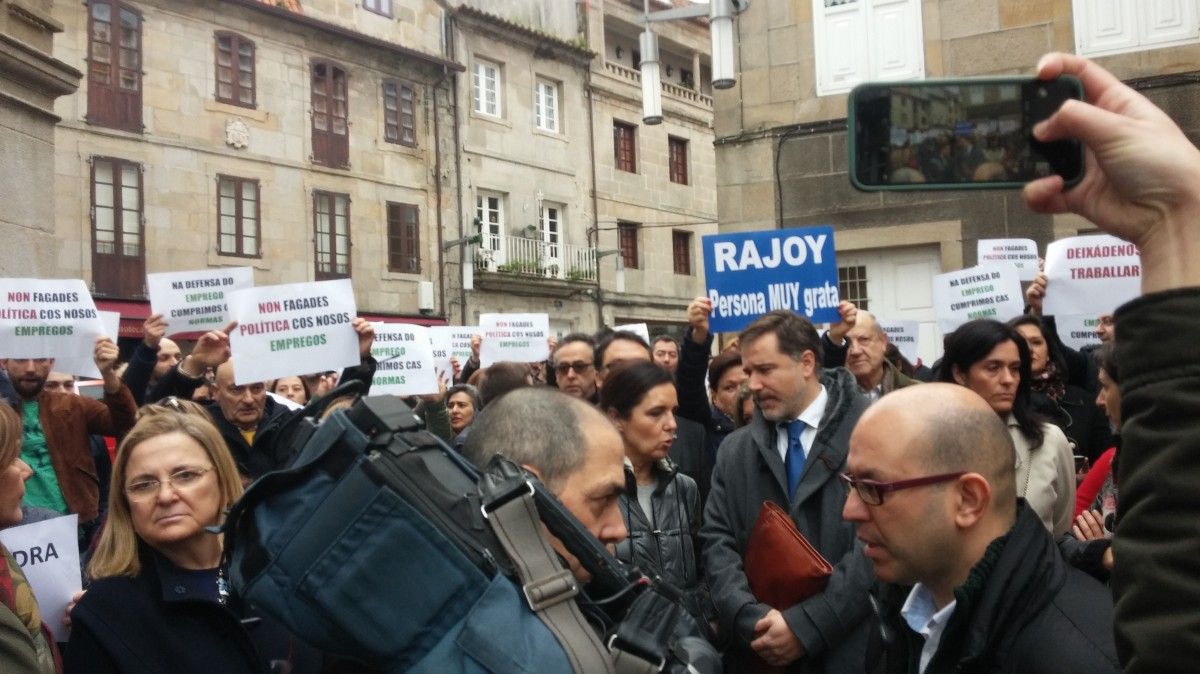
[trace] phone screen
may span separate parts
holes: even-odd
[[[1069,185],[1081,179],[1083,170],[1083,151],[1078,141],[1037,142],[1032,136],[1033,126],[1053,113],[1067,98],[1081,98],[1082,88],[1073,77],[1049,81],[1021,79],[941,81],[860,85],[851,93],[849,117],[852,123],[851,166],[855,186],[865,189],[924,189],[954,187],[997,187],[1018,186],[1036,178],[1054,174],[1062,175]]]

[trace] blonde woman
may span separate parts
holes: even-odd
[[[144,415],[121,443],[113,470],[108,519],[88,569],[92,584],[72,612],[72,635],[64,657],[65,672],[162,674],[266,672],[279,660],[315,660],[310,652],[264,619],[246,616],[229,602],[221,563],[222,539],[205,528],[219,523],[228,506],[242,494],[242,484],[236,466],[219,432],[210,422],[197,415],[179,412]],[[302,661],[289,663],[291,672],[317,671],[314,664]]]

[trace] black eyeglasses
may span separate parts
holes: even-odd
[[[594,366],[592,363],[584,362],[576,362],[574,363],[559,363],[555,365],[555,371],[558,376],[565,376],[570,370],[574,370],[576,374],[582,375]]]
[[[857,478],[847,473],[841,474],[841,479],[856,491],[865,504],[877,506],[882,504],[886,494],[897,491],[951,481],[966,474],[965,470],[961,471],[890,482],[883,482],[867,479]]]

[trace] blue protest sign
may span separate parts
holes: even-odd
[[[738,331],[772,309],[788,309],[809,318],[813,323],[834,322],[840,320],[837,308],[839,301],[837,270],[832,226],[713,235],[702,237],[707,295],[714,305],[709,328],[715,332]]]

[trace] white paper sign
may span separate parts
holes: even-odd
[[[374,323],[375,337],[371,352],[377,362],[377,368],[372,382],[371,393],[404,396],[429,394],[438,392],[439,388],[428,330],[425,326],[400,323]]]
[[[280,377],[355,366],[360,362],[357,334],[350,325],[357,313],[351,282],[348,278],[328,281],[247,288],[230,292],[226,295],[232,319],[239,322],[230,337],[236,383],[240,384],[264,381]]]
[[[482,367],[487,367],[497,362],[508,361],[528,363],[546,360],[549,354],[547,338],[549,333],[548,314],[481,314],[480,319],[480,327],[482,331],[482,338],[480,359]]]
[[[878,324],[887,335],[890,343],[895,344],[903,357],[915,366],[919,357],[919,343],[920,323],[916,321],[900,320],[896,321],[884,320],[877,320]]]
[[[613,331],[627,331],[632,332],[638,335],[650,345],[650,337],[647,324],[645,323],[636,323],[634,324],[630,324],[618,325],[613,327]]]
[[[1141,291],[1141,267],[1138,250],[1134,245],[1110,235],[1091,235],[1063,239],[1050,243],[1047,249],[1045,268],[1047,287],[1043,310],[1046,315],[1113,313],[1116,307],[1139,296]]]
[[[236,267],[147,274],[147,285],[152,313],[162,314],[167,322],[167,335],[192,332],[205,332],[223,327],[231,320],[226,298],[227,293],[254,286],[253,269],[249,267]]]
[[[1089,314],[1085,315],[1055,315],[1054,320],[1060,340],[1067,346],[1077,351],[1085,347],[1101,344],[1096,331],[1099,321],[1098,315]]]
[[[0,278],[0,358],[35,358],[52,357],[56,359],[54,370],[95,379],[100,376],[93,359],[96,338],[102,336],[105,330],[91,296],[82,280],[55,280]]]
[[[453,369],[450,358],[454,356],[459,362],[463,366],[471,356],[471,340],[473,336],[483,334],[479,326],[432,326],[428,329],[432,348],[432,355],[435,371],[451,379],[453,375]]]
[[[1031,281],[1036,278],[1038,271],[1038,250],[1036,242],[1030,239],[980,239],[977,245],[977,265],[991,265],[1012,264],[1017,267],[1020,281]]]
[[[44,623],[51,629],[56,641],[67,642],[70,629],[61,624],[71,597],[81,589],[81,570],[78,550],[77,515],[73,514],[0,531],[0,540],[21,568],[36,598]]]
[[[117,312],[98,310],[98,314],[100,318],[103,328],[102,334],[108,337],[115,342],[118,340],[121,314]]]
[[[978,266],[958,271],[936,275],[933,279],[933,290],[935,311],[940,329],[948,334],[967,321],[982,318],[1006,321],[1021,314],[1023,310],[1023,296],[1016,268],[1010,265],[996,266]]]

